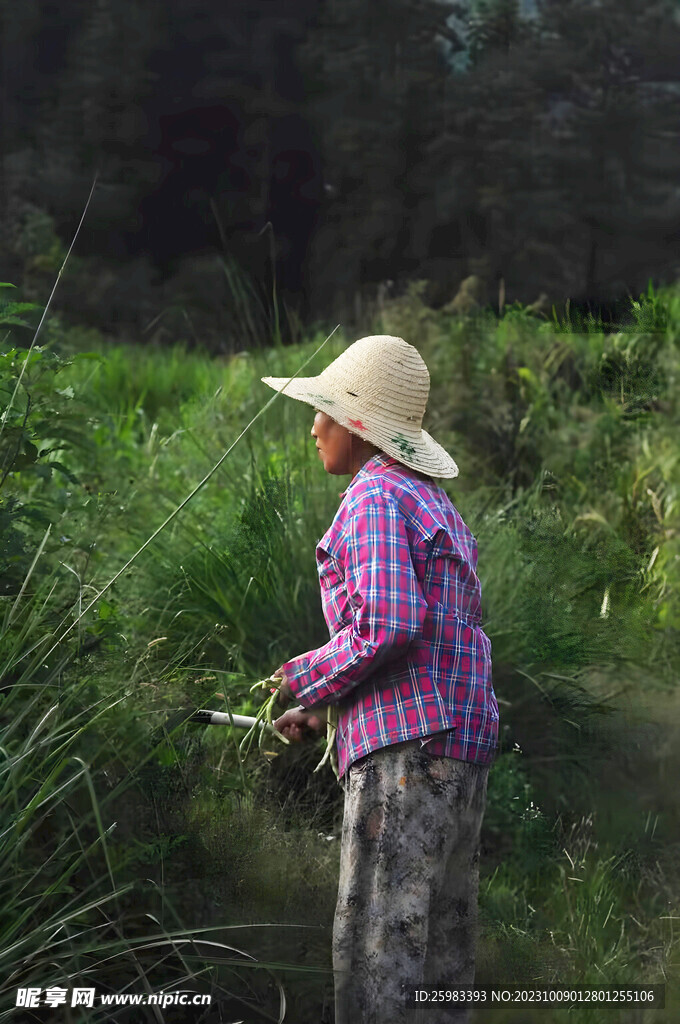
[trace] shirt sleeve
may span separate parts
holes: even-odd
[[[374,496],[350,518],[346,537],[345,560],[345,579],[348,601],[352,610],[352,621],[323,646],[288,662],[282,666],[294,695],[304,706],[339,701],[383,662],[403,653],[412,641],[422,634],[427,605],[414,570],[404,520],[396,503],[386,496]]]

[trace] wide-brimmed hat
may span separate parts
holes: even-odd
[[[432,477],[449,478],[458,476],[458,468],[454,460],[421,426],[429,395],[430,379],[426,364],[415,347],[398,337],[380,335],[362,338],[352,344],[317,376],[304,378],[260,378],[271,388],[323,411],[355,435],[364,438],[406,466]]]

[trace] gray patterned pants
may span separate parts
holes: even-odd
[[[445,1024],[468,1021],[469,1015],[455,1008],[407,1009],[401,987],[424,984],[473,984],[477,911],[479,840],[489,767],[425,753],[418,738],[379,749],[354,762],[344,779],[345,797],[338,899],[333,928],[333,960],[335,991],[335,1024]]]

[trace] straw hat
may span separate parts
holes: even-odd
[[[263,377],[262,381],[275,390],[322,410],[352,433],[364,438],[406,466],[432,477],[449,478],[458,476],[458,467],[451,457],[421,426],[429,395],[430,379],[427,366],[416,348],[398,337],[380,335],[365,337],[353,343],[317,376],[304,378],[285,378]]]

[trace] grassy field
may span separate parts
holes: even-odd
[[[14,1019],[17,987],[94,984],[103,992],[197,988],[213,994],[214,1007],[191,1020],[331,1021],[330,931],[335,901],[342,794],[329,767],[312,775],[324,744],[289,749],[273,740],[243,760],[231,729],[177,724],[178,709],[205,707],[253,714],[260,700],[248,691],[285,660],[325,642],[313,548],[332,518],[347,480],[324,475],[309,434],[313,412],[302,404],[277,397],[187,504],[139,554],[135,554],[208,474],[272,395],[259,377],[294,373],[325,338],[218,358],[195,349],[128,346],[51,321],[30,351],[31,331],[13,322],[36,314],[5,304],[0,385],[8,411],[1,422],[0,881],[6,912],[0,924],[0,1020]],[[483,835],[478,984],[667,984],[666,1011],[594,1007],[479,1010],[476,1021],[680,1021],[678,982],[680,911],[679,747],[680,577],[678,402],[680,290],[649,288],[619,331],[560,315],[538,320],[517,306],[460,319],[427,309],[416,290],[385,308],[375,331],[399,334],[418,346],[431,370],[432,388],[426,427],[456,458],[461,475],[444,486],[478,541],[485,629],[492,641],[495,688],[501,711],[501,748],[491,772]],[[68,1020],[157,1021],[150,1011],[73,1011]],[[315,374],[352,340],[338,331],[302,372]]]

